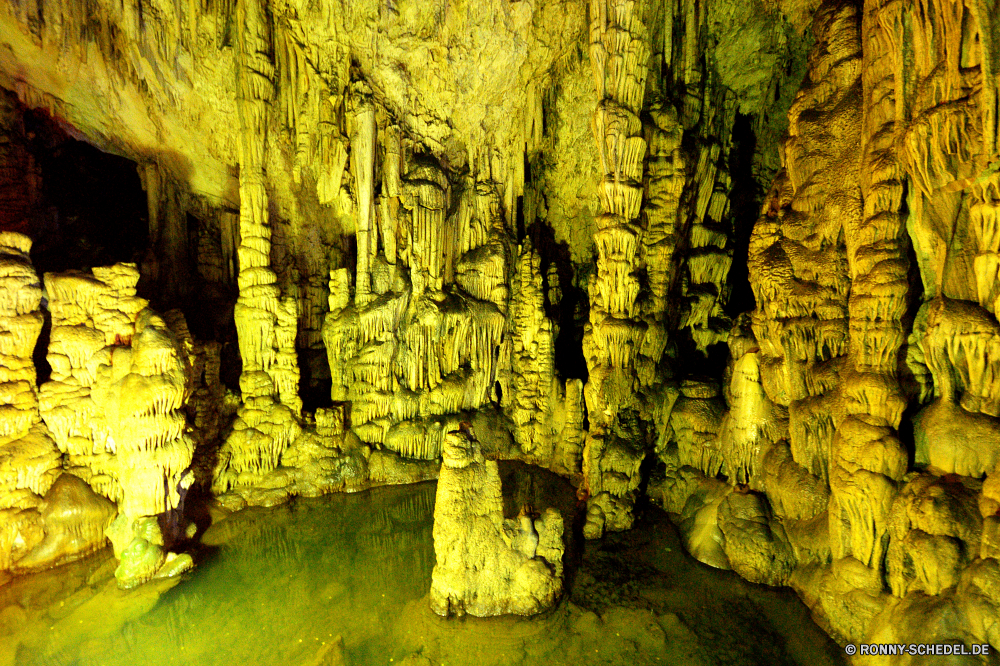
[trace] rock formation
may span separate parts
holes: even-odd
[[[77,480],[62,474],[60,453],[40,416],[33,351],[43,324],[41,285],[28,256],[32,241],[24,235],[12,232],[0,232],[0,354],[2,374],[0,385],[0,499],[0,575],[11,569],[30,569],[54,565],[101,547],[104,543],[103,531],[113,509]]]
[[[589,536],[600,536],[605,529],[620,530],[631,527],[633,495],[639,483],[639,469],[644,453],[633,432],[620,433],[620,413],[633,403],[638,386],[637,377],[648,326],[640,317],[638,270],[643,237],[639,219],[643,196],[642,179],[646,145],[639,116],[644,100],[650,39],[635,2],[591,2],[591,57],[599,100],[592,120],[601,168],[600,213],[594,240],[598,255],[596,271],[590,279],[590,321],[584,333],[584,350],[590,378],[584,392],[592,425],[585,444],[584,472],[591,499],[588,527]],[[644,361],[655,365],[659,355],[655,350]]]
[[[112,534],[141,523],[151,526],[158,536],[140,537],[155,547],[158,560],[144,570],[119,577],[125,587],[140,583],[154,574],[162,562],[164,541],[155,517],[179,508],[193,479],[190,470],[194,448],[183,409],[189,397],[189,369],[181,345],[162,317],[146,307],[146,300],[134,296],[139,274],[133,265],[121,264],[94,270],[94,274],[46,274],[45,284],[52,321],[48,358],[53,374],[40,390],[41,413],[71,473],[85,480],[94,490],[117,504],[119,516]],[[116,555],[131,554],[136,550],[116,549]],[[123,560],[122,572],[130,566]]]
[[[139,275],[131,264],[94,269],[93,275],[78,273],[45,275],[46,304],[52,320],[48,350],[49,380],[37,388],[33,351],[43,325],[41,285],[28,258],[30,239],[7,231],[2,237],[5,305],[4,368],[7,389],[2,500],[5,514],[0,570],[37,568],[56,564],[102,547],[117,504],[118,522],[147,521],[178,508],[191,479],[185,480],[194,448],[186,433],[186,418],[181,409],[187,399],[188,372],[170,328],[134,294]],[[156,572],[129,578],[123,584],[136,584]]]
[[[240,139],[238,144],[240,211],[239,223],[238,276],[239,297],[234,312],[242,362],[240,389],[243,403],[232,430],[220,454],[215,487],[224,491],[233,485],[254,485],[261,476],[276,468],[285,449],[298,433],[301,402],[298,394],[299,372],[294,345],[297,329],[297,302],[293,297],[282,295],[270,266],[271,228],[268,193],[264,177],[265,154],[267,149],[267,115],[274,93],[274,64],[271,56],[273,45],[265,4],[256,0],[242,0],[236,4],[236,63],[238,95],[237,112]]]
[[[188,534],[184,501],[196,483],[224,510],[439,477],[432,605],[440,614],[532,614],[553,604],[561,591],[562,517],[551,512],[504,518],[496,459],[515,459],[554,471],[576,485],[588,539],[630,528],[642,492],[673,515],[693,556],[762,584],[792,586],[837,640],[923,642],[955,637],[998,645],[1000,529],[1000,287],[997,24],[986,2],[906,1],[478,0],[474,2],[231,0],[173,3],[156,0],[37,0],[0,9],[0,573],[54,566],[112,542],[124,588],[191,565],[169,551]],[[126,160],[143,210],[133,220],[119,210],[83,224],[60,191],[59,160],[82,142]],[[95,227],[140,243],[95,242]]]
[[[967,58],[950,49],[987,33],[980,9],[933,4],[949,20],[913,19],[920,44],[902,38],[912,7],[876,2],[854,5],[829,1],[817,7],[812,24],[816,37],[807,75],[790,110],[783,168],[775,180],[751,239],[749,268],[758,307],[752,316],[753,334],[730,340],[731,368],[722,440],[725,473],[741,486],[721,500],[668,462],[667,476],[656,488],[668,508],[688,516],[687,502],[714,513],[728,565],[750,579],[794,586],[829,630],[844,641],[927,640],[953,634],[957,625],[967,643],[993,640],[981,619],[1000,599],[984,590],[992,550],[982,548],[992,507],[983,477],[995,468],[995,414],[990,405],[989,347],[995,328],[985,274],[992,249],[982,243],[991,173],[982,154],[990,154],[991,113],[954,103],[961,76],[994,77],[986,47]],[[913,439],[909,453],[902,432],[907,406],[926,404],[912,419]],[[942,614],[928,612],[919,595],[939,595]],[[916,283],[907,256],[912,242],[921,278]],[[704,533],[704,519],[686,526],[691,539]],[[717,551],[707,548],[702,559],[718,565]],[[913,72],[903,64],[911,56],[922,64]],[[912,303],[922,281],[924,303]],[[950,148],[961,135],[965,153]]]
[[[330,314],[323,330],[330,362],[334,400],[350,402],[351,427],[365,443],[384,447],[409,458],[435,459],[440,456],[444,434],[496,396],[502,337],[507,327],[511,262],[508,233],[499,212],[496,191],[486,182],[469,190],[455,217],[448,219],[452,187],[441,168],[432,162],[414,155],[411,167],[402,162],[384,176],[398,180],[382,182],[388,197],[364,204],[378,212],[378,222],[359,239],[359,260],[353,281],[341,270],[331,277]],[[358,123],[373,145],[376,137],[374,109],[362,105]],[[360,199],[371,198],[369,190],[371,174],[358,178]],[[375,165],[362,159],[358,172],[372,171]],[[396,146],[391,127],[379,133]],[[407,156],[389,151],[396,161]]]
[[[555,509],[549,508],[537,519],[524,508],[515,519],[504,519],[500,477],[496,461],[485,459],[477,441],[459,431],[446,434],[434,513],[434,539],[437,562],[433,572],[430,606],[440,615],[466,614],[484,616],[505,614],[532,615],[548,608],[556,601],[562,589],[563,519]]]

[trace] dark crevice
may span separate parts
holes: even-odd
[[[730,215],[733,226],[733,260],[727,281],[730,291],[730,296],[725,308],[727,316],[734,318],[741,313],[753,310],[756,306],[754,295],[749,281],[748,262],[749,244],[754,225],[759,215],[763,194],[753,175],[753,160],[757,145],[752,116],[737,113],[732,130],[732,146],[729,157],[729,171],[732,184],[730,194]]]
[[[586,382],[588,375],[587,367],[582,348],[583,329],[587,314],[587,295],[575,286],[575,269],[568,244],[556,239],[553,227],[536,220],[527,230],[527,235],[540,258],[540,271],[543,277],[546,315],[556,323],[558,331],[554,346],[556,372],[563,379],[579,378]],[[553,286],[549,284],[548,275],[554,265],[561,297],[555,302],[555,294],[550,293]]]
[[[134,161],[104,152],[95,147],[71,137],[46,112],[24,109],[23,118],[27,147],[37,166],[42,186],[40,203],[32,213],[26,231],[34,240],[31,257],[38,273],[85,269],[122,262],[138,261],[149,242],[146,198]]]
[[[305,410],[311,413],[320,408],[328,408],[333,406],[332,396],[332,381],[325,349],[317,349],[297,348],[300,375],[299,394]]]
[[[220,380],[222,384],[238,393],[240,389],[239,379],[242,372],[242,360],[239,351],[238,343],[234,341],[230,342],[222,342],[220,357]]]
[[[36,385],[39,386],[50,380],[52,370],[47,358],[47,351],[49,346],[51,331],[51,315],[48,309],[47,299],[43,297],[41,304],[41,311],[43,315],[43,325],[39,335],[36,341],[33,353],[33,361],[36,371]]]
[[[515,222],[515,230],[519,244],[525,237],[526,231],[525,227],[524,206],[524,197],[519,195],[516,199]]]

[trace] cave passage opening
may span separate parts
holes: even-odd
[[[30,257],[38,276],[124,262],[139,262],[149,244],[147,199],[135,163],[127,158],[103,151],[78,137],[72,127],[41,109],[33,109],[22,103],[13,92],[0,89],[0,130],[5,140],[0,147],[0,230],[22,233],[33,239]],[[33,360],[39,385],[51,379],[51,369],[47,357],[51,328],[51,318],[43,295],[43,327],[35,345]]]
[[[0,231],[16,231],[32,238],[31,261],[41,280],[46,273],[80,272],[124,262],[135,263],[141,274],[136,293],[160,313],[176,308],[183,312],[190,331],[196,339],[222,343],[221,382],[230,388],[237,387],[241,369],[232,310],[237,296],[234,275],[226,279],[221,243],[223,216],[182,193],[175,192],[185,232],[180,239],[180,262],[170,261],[150,230],[150,201],[141,171],[145,167],[125,156],[102,150],[100,141],[93,141],[44,109],[31,108],[20,101],[14,93],[0,88],[0,132],[7,141],[0,145]],[[43,299],[44,324],[33,353],[38,385],[48,381],[52,372],[46,358],[50,339],[51,321],[47,302]],[[171,280],[180,288],[174,291],[166,288]]]
[[[147,199],[138,174],[136,163],[124,157],[106,152],[69,134],[58,121],[41,110],[25,109],[23,115],[24,139],[41,186],[23,224],[34,242],[30,256],[39,274],[89,268],[123,262],[140,262],[142,253],[149,246]]]

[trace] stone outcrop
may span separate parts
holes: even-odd
[[[440,615],[462,615],[489,616],[506,614],[533,615],[553,605],[562,592],[563,519],[557,510],[550,508],[536,518],[524,507],[516,518],[504,519],[500,477],[496,461],[485,459],[477,441],[463,432],[451,432],[446,435],[434,513],[434,537],[436,564],[433,571],[430,599],[432,609]]]
[[[41,418],[33,353],[43,322],[41,284],[28,257],[32,241],[26,236],[12,232],[0,232],[0,374],[0,532],[0,574],[11,569],[31,569],[55,565],[101,547],[105,541],[103,531],[113,510],[109,502],[98,497],[79,479],[63,474],[60,452]]]

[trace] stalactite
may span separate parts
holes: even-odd
[[[413,459],[435,459],[440,456],[443,435],[489,402],[499,365],[498,351],[506,334],[511,272],[510,242],[500,214],[495,186],[484,181],[466,189],[452,219],[448,217],[451,186],[441,167],[423,156],[404,156],[397,127],[376,128],[377,111],[364,100],[356,122],[361,139],[368,147],[352,158],[355,187],[367,192],[375,173],[376,136],[385,141],[382,197],[359,192],[358,201],[369,198],[372,213],[358,239],[359,260],[354,278],[353,304],[350,277],[344,269],[331,271],[329,308],[323,331],[333,382],[333,399],[351,403],[351,428],[363,441]],[[368,296],[361,299],[358,285],[367,282]]]
[[[355,282],[355,299],[358,306],[364,306],[369,302],[371,289],[371,263],[377,248],[377,239],[373,217],[374,208],[375,146],[376,135],[375,110],[371,102],[362,98],[358,100],[355,115],[356,134],[352,137],[351,166],[358,193],[357,242],[357,276]]]

